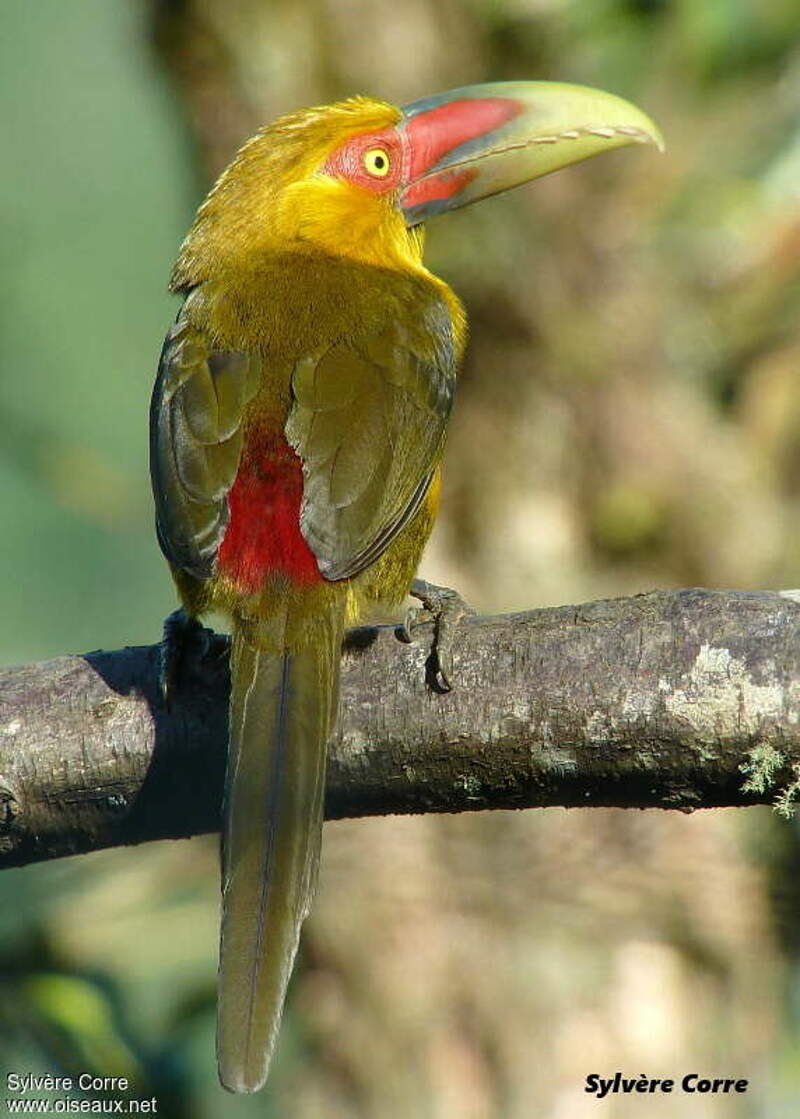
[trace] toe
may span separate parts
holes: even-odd
[[[462,620],[475,614],[473,608],[455,591],[449,588],[437,586],[416,578],[412,584],[411,594],[423,605],[410,608],[403,625],[397,628],[397,636],[407,643],[413,641],[413,630],[424,622],[434,622],[434,637],[426,676],[430,685],[439,691],[451,691],[453,686],[453,649],[455,633]]]
[[[425,623],[429,623],[435,620],[434,615],[425,606],[410,606],[407,611],[403,622],[397,627],[396,632],[398,639],[405,643],[410,644],[414,642],[414,630]]]

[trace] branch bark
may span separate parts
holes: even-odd
[[[683,809],[768,803],[780,788],[797,780],[800,768],[800,592],[736,592],[686,590],[467,621],[458,634],[456,652],[457,691],[438,695],[425,685],[426,638],[410,648],[397,643],[392,626],[357,629],[348,636],[344,654],[341,727],[331,745],[326,818],[556,805],[638,806]],[[66,657],[0,672],[0,868],[121,844],[192,835],[217,829],[226,744],[227,642],[219,638],[207,656],[187,659],[179,694],[168,712],[157,699],[157,645]]]

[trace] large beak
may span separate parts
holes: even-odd
[[[641,110],[617,96],[583,86],[546,82],[498,82],[459,88],[405,105],[399,128],[404,137],[405,165],[399,204],[410,228],[436,215],[503,191],[601,153],[635,143],[651,143],[663,151],[663,140],[657,127]]]

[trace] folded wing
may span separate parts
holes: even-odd
[[[258,362],[250,355],[241,352],[213,350],[205,333],[190,322],[187,312],[188,300],[165,340],[152,399],[150,421],[151,466],[158,536],[162,551],[172,563],[200,579],[213,575],[215,558],[228,524],[227,496],[236,478],[242,449],[242,425],[245,408],[261,386]]]
[[[351,577],[375,561],[412,517],[425,496],[443,449],[446,424],[452,407],[455,367],[450,319],[444,304],[432,303],[417,316],[388,318],[382,328],[368,336],[343,339],[321,353],[301,359],[295,366],[292,381],[294,401],[286,427],[286,436],[302,460],[304,477],[301,529],[325,577],[332,580]]]

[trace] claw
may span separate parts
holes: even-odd
[[[454,636],[457,626],[465,617],[474,616],[475,610],[454,590],[432,584],[420,579],[414,579],[410,592],[411,596],[417,598],[423,605],[410,607],[403,623],[396,630],[397,638],[406,643],[414,642],[413,630],[426,623],[432,622],[434,626],[434,638],[427,667],[428,682],[437,690],[446,692],[453,689],[453,671],[452,649]]]
[[[168,616],[164,623],[161,643],[159,647],[158,681],[160,694],[165,707],[169,708],[172,697],[177,691],[183,666],[191,650],[193,656],[201,660],[207,657],[213,646],[216,636],[213,631],[204,626],[184,609],[180,608]]]

